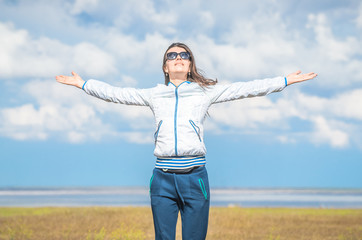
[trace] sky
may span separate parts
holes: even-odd
[[[81,90],[55,82],[55,75],[69,75],[74,70],[84,79],[97,79],[119,87],[149,88],[164,82],[161,68],[163,53],[172,42],[185,42],[195,54],[197,67],[209,78],[217,78],[220,84],[287,75],[298,70],[318,73],[318,77],[310,81],[289,86],[281,92],[266,96],[213,105],[205,122],[206,163],[211,187],[276,188],[362,188],[362,3],[358,0],[297,0],[225,1],[207,0],[164,1],[140,0],[136,1],[62,0],[47,1],[43,0],[0,0],[0,187],[113,186],[148,186],[155,162],[153,154],[155,125],[151,111],[147,107],[127,106],[105,102],[88,95]]]

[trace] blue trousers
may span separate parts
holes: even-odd
[[[206,169],[204,166],[195,169],[191,172],[187,173],[173,173],[165,172],[161,169],[155,168],[150,183],[150,193],[156,240],[174,240],[176,232],[176,225],[179,211],[181,215],[182,227],[182,238],[188,240],[203,240],[206,238],[208,223],[210,199],[209,183]]]

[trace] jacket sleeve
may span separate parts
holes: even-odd
[[[277,77],[275,78],[269,78],[261,80],[257,80],[246,82],[237,82],[229,84],[224,84],[216,85],[209,89],[208,93],[211,100],[211,104],[218,103],[240,99],[266,95],[275,92],[282,91],[286,86],[286,82],[284,77]]]
[[[85,82],[82,89],[88,94],[106,101],[111,102],[125,104],[130,105],[149,106],[150,102],[152,89],[147,89],[125,88],[115,87],[103,82],[96,80],[91,79]]]

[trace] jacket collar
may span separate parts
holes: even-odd
[[[185,83],[189,84],[192,82],[188,81],[185,81],[183,82],[177,86],[171,82],[169,82],[167,86],[172,85],[177,88],[178,87]]]

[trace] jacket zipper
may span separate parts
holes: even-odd
[[[177,148],[177,117],[178,101],[178,85],[175,89],[175,96],[176,98],[175,105],[174,122],[174,135],[175,141],[174,139],[175,143],[175,153],[176,157],[178,155]]]
[[[174,129],[175,145],[175,155],[178,156],[177,145],[177,118],[178,102],[178,88],[183,84],[189,81],[184,81],[186,82],[182,82],[180,85],[176,86],[172,83],[175,87],[175,95],[176,99],[175,106],[174,123]]]
[[[191,120],[189,120],[190,123],[198,137],[200,142],[201,142],[200,131],[199,127]]]

